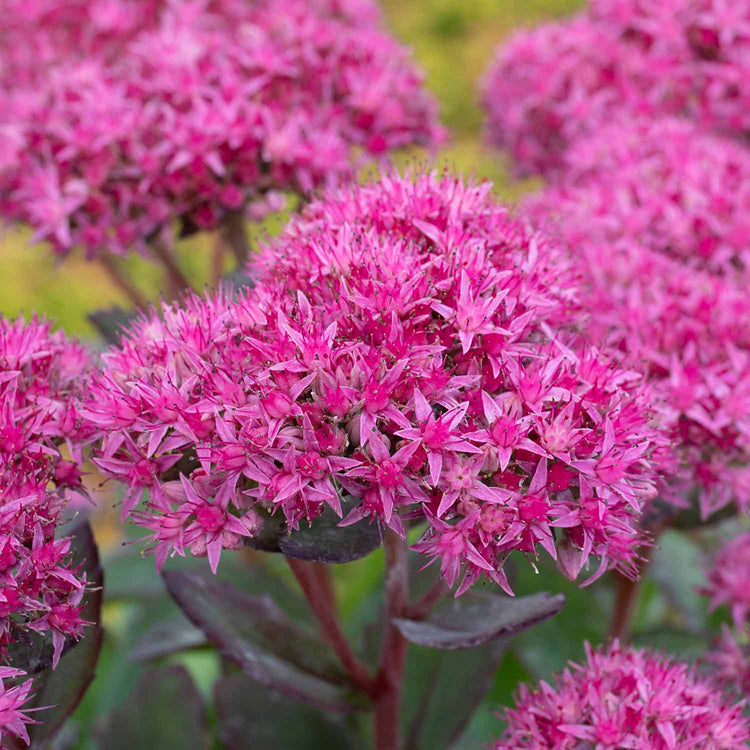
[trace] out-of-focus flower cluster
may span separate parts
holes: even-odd
[[[0,667],[0,742],[9,737],[17,738],[29,745],[30,741],[26,725],[34,722],[27,714],[35,709],[22,708],[33,696],[31,692],[33,685],[33,680],[29,679],[19,683],[16,679],[25,675],[23,671],[7,667]],[[7,687],[2,681],[16,680],[16,684]]]
[[[747,585],[750,574],[750,532],[743,532],[719,549],[707,574],[707,585],[703,591],[709,598],[711,610],[726,604],[729,608],[736,628],[742,629],[750,626],[750,592]]]
[[[746,231],[750,157],[739,147],[698,131],[688,122],[668,120],[611,127],[571,148],[570,178],[529,199],[525,207],[534,221],[544,224],[570,246],[588,277],[591,337],[623,351],[626,361],[650,377],[668,405],[665,414],[682,468],[662,490],[674,500],[698,486],[702,513],[706,516],[735,500],[741,510],[750,507],[750,334],[745,323],[750,317],[750,301],[746,293],[747,265]]]
[[[177,217],[184,231],[217,226],[224,215],[254,207],[253,216],[263,209],[268,191],[290,190],[302,193],[352,175],[363,160],[381,157],[389,150],[413,144],[434,145],[443,139],[432,98],[422,89],[422,80],[407,51],[379,28],[377,8],[367,0],[262,0],[256,3],[237,0],[149,1],[110,0],[96,4],[45,2],[11,3],[1,23],[12,29],[9,58],[0,71],[0,216],[29,224],[62,255],[78,245],[91,256],[103,251],[120,254],[139,249]]]
[[[634,521],[645,498],[650,497],[662,445],[646,404],[653,398],[636,374],[614,365],[599,351],[578,343],[577,279],[564,253],[545,237],[513,219],[490,196],[490,184],[467,185],[452,177],[422,174],[413,179],[390,175],[371,185],[330,192],[306,208],[278,240],[264,250],[256,266],[258,285],[235,299],[224,293],[186,299],[182,307],[165,306],[136,325],[119,348],[107,352],[105,371],[91,382],[85,417],[102,435],[99,469],[128,486],[122,513],[148,529],[159,566],[169,553],[207,554],[215,570],[222,549],[235,547],[258,532],[262,511],[281,512],[292,529],[317,517],[327,506],[342,515],[346,495],[357,501],[341,523],[377,522],[403,535],[402,517],[426,520],[429,527],[415,549],[441,563],[444,578],[464,591],[483,573],[509,591],[502,562],[515,549],[533,558],[544,547],[572,579],[593,556],[602,560],[596,575],[613,566],[632,574],[641,540]]]
[[[591,8],[569,20],[518,33],[500,47],[497,58],[485,77],[483,98],[488,114],[488,139],[511,153],[517,173],[555,175],[564,167],[565,152],[579,137],[596,133],[604,125],[634,116],[682,115],[696,121],[701,127],[745,137],[750,127],[750,4],[745,0],[606,0],[591,2]]]
[[[73,568],[70,559],[71,537],[55,537],[66,500],[84,492],[80,476],[81,448],[87,435],[76,410],[75,395],[77,384],[86,371],[88,358],[83,349],[59,332],[52,332],[48,323],[38,320],[26,324],[20,319],[13,322],[0,318],[0,649],[4,650],[27,628],[40,632],[51,631],[56,665],[66,638],[79,638],[84,623],[80,615],[86,583],[85,575]]]
[[[709,607],[713,610],[726,605],[729,609],[732,617],[732,627],[723,624],[721,635],[714,647],[705,658],[717,679],[726,687],[744,698],[750,693],[750,595],[747,584],[750,573],[750,532],[742,532],[719,548],[707,573],[707,584],[702,591],[709,599]]]
[[[743,714],[743,703],[731,704],[717,686],[699,676],[684,663],[671,661],[656,653],[624,647],[615,642],[597,651],[586,644],[587,659],[584,665],[573,664],[557,677],[554,686],[542,681],[536,690],[522,684],[517,694],[514,708],[506,711],[507,729],[495,746],[496,750],[520,750],[524,748],[559,750],[577,750],[590,747],[599,750],[674,750],[685,748],[704,748],[714,750],[736,750],[747,745],[750,735],[750,726]]]

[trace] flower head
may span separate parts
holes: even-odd
[[[683,116],[704,128],[745,138],[750,128],[748,74],[750,42],[750,7],[747,2],[725,0],[594,0],[586,11],[569,20],[549,24],[530,31],[521,31],[502,45],[485,79],[483,97],[488,116],[487,135],[492,143],[511,152],[516,172],[556,176],[564,173],[567,151],[579,138],[593,136],[609,123],[635,117],[649,119],[673,115]]]
[[[281,513],[293,530],[328,508],[342,514],[344,498],[351,506],[341,523],[376,522],[402,535],[405,516],[426,522],[426,532],[415,549],[441,562],[444,576],[453,584],[463,571],[462,591],[483,573],[507,588],[501,565],[514,549],[534,558],[544,548],[554,557],[559,539],[571,548],[564,571],[575,577],[592,557],[601,559],[600,573],[614,565],[631,573],[641,540],[634,523],[642,502],[654,492],[652,455],[659,439],[644,401],[649,398],[637,375],[612,365],[602,353],[580,344],[575,274],[562,251],[545,237],[513,218],[490,197],[488,184],[465,184],[449,175],[419,174],[413,179],[390,174],[369,185],[328,192],[305,209],[255,263],[256,287],[235,299],[224,293],[188,298],[182,307],[167,306],[140,322],[106,358],[107,369],[93,381],[84,416],[103,436],[97,465],[128,486],[123,512],[152,530],[154,548],[183,554],[198,526],[219,536],[206,538],[208,553],[241,533],[238,520],[254,535],[260,512]],[[209,530],[193,506],[210,515],[216,530]],[[134,512],[144,490],[150,490],[147,506]]]
[[[750,593],[747,586],[747,581],[750,574],[750,532],[743,532],[721,547],[715,556],[711,567],[707,573],[707,584],[703,592],[710,600],[710,606],[712,610],[724,605],[728,605],[736,627],[740,630],[750,628]]]
[[[750,161],[741,147],[701,133],[688,123],[668,120],[611,127],[571,148],[569,179],[530,198],[525,205],[530,216],[570,246],[586,275],[584,298],[590,311],[589,335],[621,351],[625,361],[648,376],[664,399],[664,423],[670,427],[680,469],[661,490],[677,502],[696,486],[704,517],[735,500],[741,510],[750,506],[750,333],[743,323],[750,315],[750,306],[745,289],[748,257],[745,245],[748,194],[742,173],[750,176]]]
[[[60,254],[82,246],[90,257],[104,251],[120,254],[146,249],[147,242],[177,219],[184,233],[215,227],[227,215],[245,211],[255,219],[272,206],[268,198],[286,190],[307,196],[313,189],[351,177],[366,159],[381,159],[388,151],[413,144],[435,145],[443,139],[433,101],[421,86],[421,76],[402,47],[380,29],[375,6],[365,0],[265,0],[247,3],[233,0],[151,1],[110,0],[106,3],[32,3],[37,13],[30,13],[26,4],[12,2],[4,23],[13,25],[13,48],[40,45],[46,50],[0,73],[0,94],[4,101],[0,125],[0,212],[8,219],[27,223]],[[109,6],[106,20],[93,6]]]
[[[725,623],[722,627],[722,632],[715,645],[703,658],[712,675],[717,682],[743,700],[750,692],[750,644],[748,640],[749,631],[746,626],[737,636]]]
[[[0,481],[0,649],[14,640],[20,629],[51,631],[56,665],[66,637],[79,638],[84,623],[79,614],[87,580],[72,565],[70,558],[71,537],[55,537],[66,502],[70,497],[85,494],[79,470],[82,446],[89,436],[81,423],[76,404],[78,382],[87,369],[87,356],[80,345],[67,339],[61,332],[52,332],[49,323],[36,319],[27,324],[20,318],[13,322],[0,318]],[[67,448],[70,459],[63,456],[62,448]]]
[[[674,750],[686,748],[702,748],[714,750],[733,750],[746,746],[750,737],[750,725],[743,715],[743,703],[732,704],[717,686],[699,676],[685,664],[672,661],[656,653],[621,646],[616,642],[598,650],[586,645],[587,660],[582,666],[574,663],[556,678],[554,685],[543,682],[535,689],[522,685],[516,696],[516,706],[503,714],[509,726],[495,746],[496,750],[520,750],[524,748],[566,750],[589,747],[599,750]]]

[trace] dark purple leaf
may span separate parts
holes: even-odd
[[[125,704],[107,716],[96,732],[100,748],[108,750],[166,750],[173,747],[182,750],[211,750],[212,741],[203,700],[197,691],[187,670],[181,665],[153,668],[144,674],[133,693]]]
[[[507,643],[497,640],[467,651],[444,651],[418,646],[410,646],[407,659],[403,708],[406,741],[405,750],[434,750],[438,748],[447,750],[458,740],[480,704],[492,687],[494,676],[503,658]]]
[[[215,686],[215,704],[218,721],[218,736],[228,750],[246,750],[251,747],[266,750],[290,750],[294,748],[329,748],[333,750],[355,750],[362,745],[354,741],[351,732],[340,715],[328,714],[294,701],[264,687],[240,674],[222,678]]]
[[[330,710],[349,711],[364,708],[363,697],[354,690],[327,645],[291,621],[268,596],[256,597],[247,594],[205,572],[166,571],[163,575],[169,592],[186,615],[226,657],[235,663],[251,678],[292,698],[309,702]]]
[[[558,613],[564,607],[565,597],[561,594],[538,593],[523,597],[515,598],[492,594],[484,595],[470,595],[442,602],[426,620],[417,621],[398,617],[393,621],[407,640],[419,645],[448,650],[469,649],[497,639],[513,635],[547,619]]]
[[[204,632],[184,618],[177,619],[175,618],[158,622],[150,628],[139,638],[131,650],[129,656],[130,661],[147,661],[163,657],[177,652],[201,647],[209,644]]]
[[[312,521],[310,526],[303,526],[297,531],[280,531],[278,542],[282,553],[288,557],[311,561],[327,563],[347,563],[367,556],[382,545],[382,533],[377,524],[361,521],[350,526],[339,527],[340,519],[334,511],[327,509],[322,515]],[[351,497],[348,502],[343,502],[344,515],[357,503]]]
[[[89,321],[101,335],[106,343],[112,345],[118,345],[123,331],[127,329],[132,322],[139,317],[139,313],[135,311],[127,311],[117,306],[114,307],[95,311],[86,315]]]

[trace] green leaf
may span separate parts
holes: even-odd
[[[198,572],[167,571],[163,575],[169,592],[187,616],[227,658],[234,662],[251,678],[292,698],[309,702],[329,710],[348,711],[364,708],[363,698],[356,693],[334,658],[329,647],[291,621],[268,596],[254,597],[214,578],[210,573]]]
[[[441,651],[419,646],[411,646],[408,653],[405,685],[404,708],[406,743],[405,750],[430,750],[450,748],[462,734],[478,707],[493,685],[493,677],[502,660],[506,644],[500,641],[496,641],[467,651]]]
[[[127,750],[180,748],[180,750],[211,750],[212,740],[208,725],[205,706],[186,669],[181,666],[173,665],[154,668],[143,675],[135,690],[126,703],[107,716],[96,732],[99,747],[103,750]]]
[[[382,533],[378,525],[362,522],[342,527],[338,525],[341,519],[329,507],[322,515],[313,520],[310,526],[301,528],[297,531],[288,532],[281,530],[278,537],[278,542],[281,552],[288,557],[326,563],[347,563],[367,556],[382,545]],[[342,503],[344,514],[358,503],[352,497]]]
[[[444,601],[425,620],[417,621],[398,617],[393,621],[406,639],[413,643],[433,648],[450,650],[469,649],[503,637],[508,637],[542,622],[560,612],[566,602],[563,594],[553,595],[545,592],[517,598],[493,594],[468,594],[461,598]]]
[[[266,750],[288,750],[306,748],[341,750],[355,750],[362,745],[354,741],[351,731],[338,715],[327,714],[287,698],[252,681],[243,675],[231,675],[220,680],[215,686],[215,704],[218,720],[218,735],[228,750],[246,750],[251,747]]]

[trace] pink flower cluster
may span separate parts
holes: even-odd
[[[715,647],[707,653],[704,659],[711,671],[712,677],[728,691],[732,691],[742,698],[750,695],[750,631],[747,627],[740,633],[739,638],[727,625],[723,625],[721,634]]]
[[[704,657],[719,682],[729,689],[744,697],[750,693],[750,595],[747,589],[747,582],[750,575],[750,531],[739,534],[719,548],[707,573],[707,585],[701,590],[709,599],[709,606],[712,611],[724,605],[730,609],[734,627],[723,625],[721,635],[715,647]]]
[[[81,246],[90,257],[104,251],[123,255],[133,249],[146,252],[146,243],[175,219],[181,220],[183,232],[215,227],[226,214],[264,206],[264,195],[277,190],[303,193],[353,175],[364,160],[383,157],[389,150],[415,144],[435,145],[443,139],[432,98],[422,89],[422,79],[406,51],[378,27],[376,8],[367,0],[259,0],[221,0],[163,1],[109,0],[99,4],[44,1],[32,3],[37,15],[27,13],[28,3],[13,3],[4,24],[19,24],[11,47],[22,48],[27,37],[47,50],[34,68],[36,53],[16,64],[28,74],[0,76],[0,216],[32,225],[38,239],[48,239],[60,255]]]
[[[666,403],[665,420],[682,467],[663,490],[676,499],[697,486],[704,517],[734,501],[741,510],[750,507],[750,332],[743,322],[750,319],[750,303],[746,291],[748,255],[743,237],[747,237],[747,178],[750,174],[750,159],[740,148],[694,130],[690,124],[669,120],[606,129],[597,138],[583,139],[569,152],[577,156],[579,166],[571,166],[569,179],[530,198],[525,207],[532,220],[545,224],[573,249],[587,275],[590,336],[622,351],[626,362],[648,375]]]
[[[2,682],[24,676],[25,672],[7,667],[0,667],[0,743],[4,738],[13,737],[19,739],[29,746],[30,742],[26,725],[30,723],[35,723],[27,714],[35,709],[24,709],[23,705],[33,697],[31,690],[34,682],[30,679],[8,687]]]
[[[571,215],[570,224],[585,221],[585,227],[580,232],[608,244],[627,239],[693,267],[724,275],[750,270],[750,250],[747,239],[750,234],[750,151],[727,139],[705,133],[689,121],[672,118],[650,120],[642,119],[604,127],[594,135],[578,140],[566,153],[564,179],[557,188],[549,188],[543,200],[551,211],[560,215]]]
[[[518,33],[501,46],[483,84],[483,101],[488,113],[488,139],[495,145],[509,151],[519,174],[540,173],[551,177],[564,168],[565,152],[578,138],[598,132],[606,124],[634,116],[651,117],[669,115],[685,115],[705,128],[745,136],[750,130],[750,3],[744,0],[602,0],[574,18]]]
[[[23,629],[51,632],[56,665],[66,638],[79,638],[84,623],[80,615],[86,584],[85,575],[72,568],[69,556],[71,537],[55,537],[67,499],[84,492],[79,471],[82,444],[86,435],[76,409],[74,390],[87,368],[87,356],[79,345],[66,339],[61,332],[51,332],[49,323],[37,320],[25,325],[21,318],[13,322],[0,318],[0,651],[15,640]],[[63,457],[62,447],[67,447],[68,458]]]
[[[495,750],[519,750],[526,748],[537,750],[579,750],[584,747],[599,750],[684,750],[691,748],[710,750],[735,750],[749,745],[750,725],[743,715],[743,703],[731,704],[716,685],[701,678],[685,664],[671,661],[656,653],[624,647],[615,642],[597,651],[586,645],[586,664],[573,664],[557,677],[554,686],[542,681],[536,690],[522,685],[517,694],[515,708],[506,711],[507,729],[495,746]]]
[[[329,192],[306,208],[260,256],[257,287],[235,298],[223,293],[187,298],[182,307],[166,306],[134,326],[120,347],[105,354],[105,370],[91,382],[84,418],[102,435],[97,466],[127,487],[122,514],[148,529],[159,566],[169,553],[207,554],[215,570],[222,548],[233,548],[258,532],[263,512],[282,513],[292,530],[330,508],[343,517],[342,525],[374,521],[404,535],[403,519],[426,522],[426,531],[414,549],[440,562],[445,580],[465,591],[482,573],[509,591],[502,564],[514,549],[534,558],[544,548],[573,579],[593,556],[602,561],[592,579],[613,566],[632,574],[641,541],[635,522],[644,499],[652,495],[661,436],[651,424],[650,395],[636,374],[613,365],[602,353],[577,343],[577,280],[564,254],[547,238],[514,219],[490,197],[490,184],[466,184],[449,175],[421,174],[412,179],[390,174],[370,185]]]
[[[711,610],[723,605],[729,606],[736,629],[750,629],[750,592],[747,585],[750,574],[750,532],[743,532],[720,548],[707,575],[707,585],[703,592],[709,598]]]

